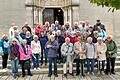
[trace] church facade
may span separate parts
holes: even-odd
[[[26,3],[26,9],[28,12],[28,13],[32,12],[31,14],[33,17],[33,19],[31,19],[32,20],[34,20],[33,23],[33,24],[36,23],[43,24],[46,22],[44,21],[49,21],[50,23],[54,23],[54,21],[58,20],[62,26],[65,22],[70,22],[72,24],[74,23],[72,22],[79,21],[80,14],[79,13],[80,4],[79,1],[81,0],[27,0]],[[29,19],[30,20],[30,17]]]

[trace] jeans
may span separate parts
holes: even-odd
[[[115,64],[115,59],[117,58],[107,58],[107,61],[106,72],[111,72],[109,71],[114,72]]]
[[[94,70],[94,59],[91,59],[87,58],[87,71],[89,72],[93,72]]]
[[[18,74],[18,68],[19,60],[11,60],[12,73],[14,74]]]
[[[34,57],[32,57],[33,64],[33,68],[38,68],[40,63],[40,59],[39,61],[40,57],[40,55],[38,54],[34,54]]]
[[[7,68],[7,66],[8,54],[4,54],[2,57],[2,63],[3,69],[6,68]]]
[[[43,64],[43,57],[45,54],[45,63],[47,63],[48,55],[47,57],[48,53],[47,49],[42,49],[41,56],[41,64]]]
[[[52,62],[54,65],[54,74],[57,74],[57,58],[55,57],[50,57],[49,60],[49,74],[52,74]]]

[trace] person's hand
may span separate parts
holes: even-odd
[[[49,48],[53,47],[50,45],[45,46],[48,48]]]
[[[19,59],[17,58],[16,56],[15,60]]]

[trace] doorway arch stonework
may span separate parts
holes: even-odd
[[[26,0],[26,12],[27,11],[29,11],[30,13],[30,9],[28,10],[27,10],[29,6],[30,7],[31,7],[31,20],[34,20],[32,22],[34,23],[32,24],[38,23],[42,25],[43,25],[43,14],[42,13],[45,8],[61,8],[63,10],[64,14],[64,23],[69,22],[71,23],[69,24],[73,24],[73,22],[78,21],[79,21],[79,0],[31,0],[30,2],[30,0]],[[28,4],[27,2],[28,1]]]

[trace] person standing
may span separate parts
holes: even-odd
[[[73,53],[74,49],[72,48],[74,48],[73,44],[70,42],[70,38],[68,37],[66,38],[65,39],[65,43],[62,44],[61,48],[61,52],[63,56],[66,56],[66,60],[64,64],[63,63],[63,68],[64,76],[67,77],[67,67],[69,63],[69,74],[73,76],[74,76],[73,71],[73,57],[74,51]]]
[[[38,41],[38,36],[36,35],[34,35],[34,39],[31,43],[32,54],[33,66],[34,71],[35,70],[39,69],[37,70],[40,70],[39,65],[40,61],[39,61],[41,53],[41,47],[39,39]]]
[[[76,75],[79,75],[80,73],[80,64],[81,66],[81,76],[85,77],[83,76],[85,76],[84,73],[84,62],[86,58],[85,51],[85,43],[83,41],[82,36],[78,36],[78,43],[77,41],[74,45],[74,49],[75,53],[78,58],[78,60],[76,60]]]
[[[115,69],[114,71],[115,67],[115,62],[117,55],[117,47],[115,41],[114,42],[111,35],[109,35],[109,37],[108,35],[106,39],[107,51],[106,53],[107,59],[106,71],[105,71],[108,76],[108,74],[109,72],[113,74],[115,74]]]
[[[25,77],[25,67],[28,67],[27,68],[27,74],[28,76],[32,76],[30,69],[30,65],[31,53],[32,52],[30,46],[26,44],[28,43],[27,42],[25,38],[23,41],[23,45],[22,43],[19,47],[20,57],[20,62],[22,69],[22,77]],[[27,66],[25,66],[25,65],[26,65]]]
[[[10,57],[12,70],[13,76],[15,78],[17,78],[18,74],[18,70],[19,58],[19,53],[20,55],[19,50],[19,45],[17,44],[19,44],[17,39],[15,38],[13,38],[11,42],[10,51]]]
[[[90,37],[87,38],[88,43],[85,44],[86,55],[87,61],[87,70],[89,76],[90,72],[93,76],[94,74],[94,64],[96,56],[96,48],[92,41],[93,39]]]
[[[57,41],[55,40],[55,36],[54,35],[50,35],[50,39],[51,40],[47,41],[46,46],[47,49],[48,47],[48,51],[49,65],[49,72],[48,77],[51,77],[52,73],[52,63],[54,63],[54,73],[55,77],[58,77],[57,70],[57,50],[59,46]]]
[[[6,71],[7,69],[7,63],[10,49],[10,42],[7,34],[4,34],[1,41],[2,43],[2,47],[3,51],[2,60],[3,71]]]
[[[98,37],[97,39],[97,43],[95,44],[97,49],[97,53],[98,67],[98,74],[104,74],[104,70],[106,57],[106,52],[107,48],[105,42],[104,44],[101,37]],[[101,66],[101,62],[102,64],[102,69]]]
[[[47,54],[48,56],[48,52],[46,48],[45,49],[46,42],[47,44],[48,38],[46,32],[47,31],[41,31],[39,38],[39,39],[41,46],[41,66],[43,63],[43,57],[45,54],[45,65],[47,65],[47,61],[48,57]]]

